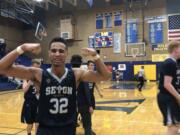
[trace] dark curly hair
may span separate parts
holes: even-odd
[[[71,58],[70,64],[71,62],[72,67],[77,68],[79,68],[81,66],[82,62],[82,57],[79,55],[73,55]]]

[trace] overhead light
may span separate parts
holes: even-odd
[[[33,0],[37,2],[42,2],[44,0]]]

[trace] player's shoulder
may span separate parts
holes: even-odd
[[[73,73],[74,71],[75,76],[78,76],[82,74],[84,70],[79,68],[72,68]]]
[[[72,68],[72,70],[74,73],[76,80],[81,80],[82,77],[87,70],[79,68]]]
[[[171,58],[167,58],[164,62],[163,64],[166,65],[171,65],[169,66],[176,65],[176,60]]]
[[[169,57],[170,58],[166,58],[164,62],[169,63],[176,63],[176,59]]]

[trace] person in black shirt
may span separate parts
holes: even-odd
[[[177,84],[176,82],[178,92],[180,92],[180,59],[177,59],[177,72],[176,70],[177,76]],[[180,129],[176,132],[179,134],[180,134]]]
[[[77,98],[78,112],[80,113],[82,120],[84,130],[84,134],[87,135],[92,135],[92,131],[91,126],[92,126],[91,121],[91,114],[89,110],[89,109],[91,105],[91,98],[90,91],[86,86],[86,82],[80,82],[80,83],[77,89]],[[71,58],[71,62],[72,68],[80,68],[80,67],[82,63],[82,57],[79,55],[73,55]]]
[[[177,59],[177,72],[176,70],[177,78],[177,82],[176,83],[178,91],[180,92],[180,59]]]
[[[141,66],[140,70],[138,72],[138,79],[139,83],[137,85],[138,90],[141,92],[144,85],[145,78],[144,67],[145,66]]]
[[[4,57],[6,52],[6,44],[4,40],[5,39],[1,40],[0,41],[0,60],[2,56],[3,57]]]
[[[62,38],[57,37],[52,40],[49,45],[49,52],[48,50],[50,60],[52,64],[51,67],[45,70],[32,67],[27,67],[18,65],[16,66],[12,64],[17,58],[17,57],[25,52],[39,53],[41,50],[40,44],[32,43],[26,43],[18,47],[14,50],[9,53],[4,57],[0,61],[0,74],[4,74],[8,76],[14,76],[19,78],[33,81],[34,85],[36,85],[39,89],[40,94],[38,108],[38,118],[39,126],[37,130],[37,135],[75,135],[76,129],[76,119],[77,115],[76,108],[77,110],[76,99],[76,90],[80,82],[85,81],[90,81],[94,82],[103,80],[107,80],[111,77],[111,73],[107,69],[105,65],[101,60],[100,57],[94,49],[90,48],[84,48],[83,50],[84,56],[91,56],[95,61],[96,66],[97,70],[96,72],[92,71],[84,70],[79,68],[69,69],[65,68],[65,62],[68,55],[68,45],[66,41]]]
[[[91,106],[90,110],[92,110],[89,112],[93,113],[93,111],[95,108],[95,101],[94,92],[94,88],[95,88],[98,94],[102,99],[103,97],[103,96],[99,88],[95,82],[88,82],[86,83],[89,90],[90,90],[90,93],[91,97],[90,95],[91,99]],[[88,70],[93,71],[94,71],[94,69],[95,65],[93,61],[89,60],[87,63]]]
[[[32,127],[33,129],[33,125],[35,122],[35,131],[37,130],[38,124],[37,118],[38,104],[38,95],[40,94],[38,94],[35,86],[34,86],[32,81],[30,79],[29,81],[25,80],[23,82],[24,99],[24,100],[21,116],[21,121],[22,123],[26,123],[27,125],[27,134],[30,135],[31,135]],[[34,59],[33,61],[32,59],[32,67],[40,68],[40,62],[38,60]]]
[[[171,41],[168,46],[169,58],[166,59],[162,64],[160,72],[159,89],[160,90],[158,96],[158,105],[161,112],[163,116],[164,121],[164,125],[168,127],[167,135],[176,135],[177,130],[178,132],[178,127],[180,123],[180,95],[178,90],[177,81],[177,66],[176,59],[180,58],[180,42],[178,41]]]
[[[94,82],[87,82],[85,83],[85,87],[88,91],[89,89],[90,95],[90,102],[89,109],[90,115],[92,115],[94,111],[95,109],[95,105],[96,107],[95,102],[94,89],[95,87],[100,97],[102,98],[103,96],[100,91],[96,83]],[[90,71],[94,71],[94,62],[90,60],[87,62],[88,71],[89,70]],[[90,117],[91,127],[92,125],[92,119],[91,121],[92,116]],[[93,135],[95,135],[95,132],[92,130],[91,130]]]
[[[120,70],[116,69],[118,70],[115,70],[115,79],[118,84],[120,80]]]

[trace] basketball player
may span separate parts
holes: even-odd
[[[141,68],[138,72],[138,79],[139,83],[138,83],[137,87],[139,91],[142,91],[142,87],[144,86],[144,66],[141,66]]]
[[[179,92],[180,90],[180,59],[177,59],[177,71],[176,72],[177,76],[177,80],[176,84]]]
[[[23,82],[24,98],[24,102],[21,115],[21,121],[22,123],[26,123],[27,125],[27,135],[31,135],[32,127],[33,129],[33,124],[35,124],[35,132],[37,129],[38,125],[37,120],[38,98],[38,94],[36,89],[31,80],[27,81],[29,80],[24,80]],[[37,59],[33,59],[35,60],[32,60],[32,67],[40,68],[40,63]]]
[[[91,97],[91,101],[92,105],[91,103],[92,109],[95,109],[95,101],[94,92],[94,88],[96,88],[96,90],[101,98],[103,98],[103,96],[98,87],[96,83],[94,82],[88,82],[88,84],[87,84],[89,91],[90,89]],[[95,66],[93,61],[89,60],[87,63],[88,70],[93,71],[94,71],[94,68]]]
[[[117,83],[119,83],[120,79],[120,72],[117,68],[117,70],[115,70],[115,78]]]
[[[177,76],[177,80],[176,84],[178,89],[178,92],[180,92],[180,59],[177,59],[177,71],[176,72]],[[176,132],[179,134],[180,134],[180,129]]]
[[[80,82],[80,83],[77,89],[77,98],[78,112],[80,115],[82,119],[82,122],[84,130],[84,134],[87,135],[92,135],[91,122],[91,114],[89,110],[91,103],[90,90],[86,88],[85,84],[87,83],[85,82]],[[71,64],[73,68],[80,68],[82,61],[82,57],[79,55],[73,55],[71,59]]]
[[[168,130],[167,131],[167,135],[176,135],[180,122],[180,97],[179,90],[178,92],[176,81],[177,83],[177,76],[176,72],[177,70],[176,59],[180,58],[180,42],[178,41],[171,41],[168,46],[169,58],[166,59],[162,64],[162,66],[160,72],[159,89],[160,91],[158,95],[158,104],[161,112],[163,116],[164,121],[164,125],[167,126]]]
[[[0,68],[0,72],[9,76],[15,76],[23,79],[32,80],[34,84],[40,88],[40,94],[38,110],[38,118],[39,126],[37,131],[37,135],[75,135],[76,123],[76,114],[77,116],[76,107],[76,89],[81,81],[88,81],[93,82],[110,79],[111,75],[107,70],[106,67],[97,54],[95,50],[91,48],[87,48],[83,49],[84,55],[87,56],[91,56],[95,61],[97,71],[90,71],[84,70],[77,68],[78,69],[68,70],[65,66],[65,61],[67,57],[68,53],[68,49],[66,41],[60,37],[52,39],[49,45],[49,57],[52,64],[51,68],[44,70],[32,67],[14,66],[12,64],[18,56],[26,52],[31,52],[38,53],[40,50],[40,44],[24,44],[18,47],[7,55],[2,59],[0,61],[0,65],[3,64]]]
[[[95,87],[98,93],[102,98],[103,96],[100,92],[98,87],[97,86],[95,82],[88,81],[90,82],[86,82],[86,89],[90,91],[90,103],[91,103],[89,107],[89,111],[91,115],[93,114],[95,107],[95,102],[94,91],[94,87]],[[94,62],[90,60],[87,62],[88,71],[89,70],[90,71],[94,71]],[[91,125],[92,127],[92,119],[91,121],[92,115],[90,118]],[[92,129],[92,135],[95,135],[95,133]]]

